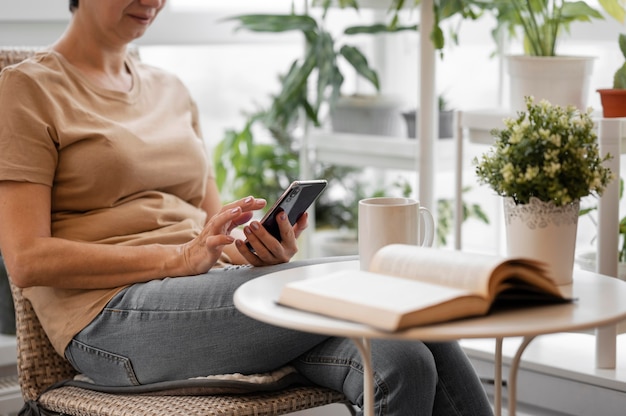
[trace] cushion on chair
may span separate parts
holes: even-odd
[[[179,395],[201,395],[224,394],[236,394],[280,390],[292,385],[312,385],[309,381],[297,372],[293,366],[286,366],[272,372],[259,374],[245,375],[237,373],[233,374],[215,375],[181,380],[161,382],[142,385],[122,387],[96,385],[88,378],[82,375],[77,375],[73,379],[63,383],[64,386],[74,386],[101,392],[115,394]]]

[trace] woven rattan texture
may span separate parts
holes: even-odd
[[[58,355],[50,343],[30,303],[15,286],[11,285],[16,314],[17,353],[18,373],[22,394],[26,400],[35,400],[47,387],[60,381],[72,378],[76,373],[69,363],[62,357]]]
[[[186,396],[119,396],[95,392],[73,387],[64,387],[44,394],[39,400],[47,409],[72,415],[143,416],[179,415],[184,416],[215,416],[219,415],[248,416],[263,416],[280,415],[342,401],[344,396],[336,392],[322,388],[300,387],[292,388],[273,393],[242,395]]]

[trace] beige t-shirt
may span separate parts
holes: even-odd
[[[187,242],[198,234],[206,219],[206,213],[199,208],[212,170],[201,139],[196,106],[183,84],[173,75],[129,58],[126,64],[132,75],[133,87],[129,93],[106,90],[93,85],[58,53],[47,50],[13,67],[6,68],[0,75],[0,180],[24,181],[52,186],[51,233],[54,237],[94,243],[136,245],[153,243],[172,244]],[[61,355],[72,337],[86,326],[121,288],[109,290],[68,290],[45,287],[24,289],[56,351]]]

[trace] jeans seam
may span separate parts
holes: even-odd
[[[141,385],[137,379],[129,359],[125,357],[97,348],[88,345],[73,338],[72,343],[76,348],[82,349],[85,353],[97,355],[114,362],[122,364],[122,366],[125,370],[127,376],[130,380],[133,385]],[[76,370],[80,372],[80,368]],[[71,349],[67,349],[70,351],[71,356]]]

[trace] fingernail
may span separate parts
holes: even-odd
[[[251,229],[249,228],[251,227],[244,227],[244,233],[248,235],[252,233]]]
[[[231,211],[231,213],[235,214],[239,212],[240,212],[240,208],[238,207],[234,208]]]
[[[259,229],[259,225],[258,222],[253,222],[252,221],[251,226],[254,230],[258,230]]]
[[[242,240],[237,239],[236,241],[235,239],[235,244],[237,247],[241,247],[243,244]]]
[[[280,219],[281,221],[285,221],[287,217],[285,213],[284,212],[280,214]]]
[[[254,199],[252,198],[254,197],[250,196],[244,199],[244,203],[248,204],[249,203]]]

